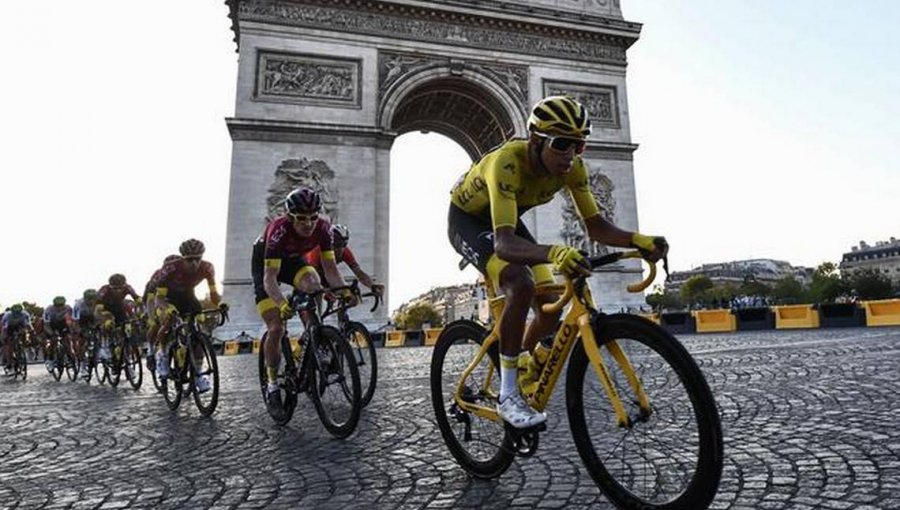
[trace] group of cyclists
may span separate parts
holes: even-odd
[[[639,248],[651,262],[667,255],[666,239],[623,230],[604,219],[589,186],[588,171],[582,158],[592,126],[584,105],[570,96],[551,96],[538,101],[527,120],[529,138],[509,140],[474,163],[452,188],[448,220],[448,235],[453,248],[495,284],[497,293],[506,297],[501,317],[499,415],[513,427],[528,428],[543,422],[547,417],[529,406],[516,386],[520,372],[523,378],[534,377],[548,353],[547,341],[560,316],[542,311],[540,305],[553,299],[553,295],[534,299],[536,285],[553,281],[553,270],[570,275],[587,274],[590,270],[582,253],[570,246],[538,244],[520,218],[525,211],[552,200],[558,191],[567,188],[591,240],[612,246]],[[284,213],[270,221],[252,246],[251,268],[257,309],[271,339],[283,337],[285,321],[294,313],[280,285],[284,284],[306,294],[345,285],[336,264],[346,262],[359,281],[380,295],[385,289],[361,268],[348,247],[349,231],[344,225],[332,224],[322,213],[322,199],[316,190],[301,186],[284,197]],[[88,289],[72,308],[61,295],[45,310],[43,320],[45,330],[70,337],[75,357],[84,363],[82,334],[84,327],[117,328],[138,313],[146,318],[147,339],[160,377],[166,377],[168,364],[164,347],[174,315],[201,311],[193,288],[206,279],[212,304],[220,306],[221,298],[215,286],[213,265],[203,260],[204,244],[194,238],[181,243],[178,255],[169,255],[147,283],[143,297],[138,295],[121,274],[114,274],[99,291]],[[271,412],[281,408],[276,376],[282,354],[276,341],[264,344],[265,369],[268,381],[266,401]],[[32,328],[30,319],[19,304],[12,306],[2,319],[3,359],[7,367],[10,359],[8,338],[19,328]],[[339,297],[352,302],[353,298],[345,288]],[[527,322],[529,309],[534,311],[533,321]],[[198,380],[198,389],[202,391],[207,384]]]

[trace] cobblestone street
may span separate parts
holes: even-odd
[[[219,406],[212,419],[202,419],[190,400],[170,413],[146,376],[141,390],[53,380],[41,365],[30,365],[28,381],[0,380],[0,509],[81,508],[612,508],[583,467],[566,424],[563,395],[556,396],[538,454],[517,461],[498,481],[471,479],[452,459],[433,420],[428,377],[431,348],[379,349],[379,384],[373,402],[364,410],[357,432],[345,441],[332,439],[321,425],[309,400],[303,396],[294,418],[285,428],[274,425],[264,409],[256,380],[256,356],[219,357],[223,380]],[[900,369],[900,328],[757,332],[680,337],[700,363],[720,405],[725,442],[725,469],[714,509],[900,509]]]

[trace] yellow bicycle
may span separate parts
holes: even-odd
[[[707,509],[717,492],[723,464],[722,432],[716,403],[700,368],[678,340],[658,325],[637,315],[600,313],[595,307],[586,280],[581,277],[537,288],[537,294],[562,295],[555,303],[543,305],[546,311],[557,311],[571,303],[559,326],[548,357],[536,382],[523,389],[523,395],[538,411],[555,410],[549,407],[557,380],[566,369],[566,412],[576,448],[596,484],[619,509]],[[536,452],[544,426],[523,430],[506,425],[497,412],[499,389],[499,316],[505,299],[494,295],[492,282],[486,281],[493,326],[488,330],[477,321],[458,320],[446,325],[434,347],[430,375],[433,406],[440,431],[453,457],[468,472],[478,478],[497,478],[506,471],[516,456],[529,457]],[[592,269],[627,258],[641,258],[640,251],[614,253],[590,259]],[[639,293],[655,279],[656,266],[651,263],[649,278],[627,289]]]

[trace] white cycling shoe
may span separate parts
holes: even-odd
[[[498,405],[498,412],[503,420],[512,426],[521,429],[530,428],[546,422],[547,417],[545,413],[541,413],[534,409],[516,392],[509,396]]]
[[[203,393],[208,392],[211,388],[207,375],[201,375],[196,377],[196,387],[199,393]]]

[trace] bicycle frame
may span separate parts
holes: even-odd
[[[542,307],[545,312],[558,312],[570,301],[573,305],[568,309],[556,333],[546,362],[539,375],[537,386],[533,392],[525,396],[534,408],[543,412],[547,407],[555,386],[576,341],[579,336],[591,365],[598,376],[616,416],[617,426],[630,427],[631,420],[611,379],[592,327],[592,316],[596,314],[590,291],[582,279],[576,296],[576,284],[567,277],[565,285],[553,284],[538,286],[535,295],[562,294],[558,301]],[[495,408],[468,402],[463,399],[463,390],[467,379],[499,339],[499,316],[505,301],[505,297],[495,295],[493,283],[485,277],[485,286],[489,300],[493,327],[473,360],[463,373],[457,383],[455,397],[456,404],[465,411],[499,423],[501,419]],[[607,349],[626,377],[644,415],[649,416],[652,412],[649,400],[638,375],[627,356],[615,340],[605,343]],[[650,276],[642,282],[629,286],[628,290],[634,292],[642,290],[655,279],[655,265],[651,265]],[[482,390],[486,394],[496,397],[490,389],[495,372],[491,362]],[[618,258],[641,258],[640,252],[623,252]]]

